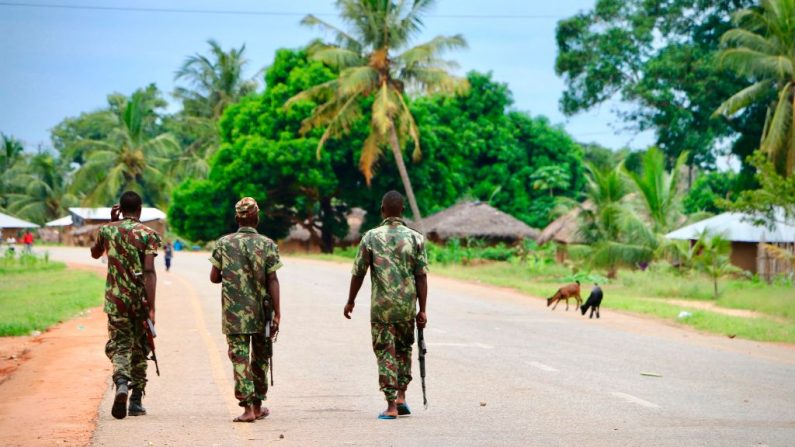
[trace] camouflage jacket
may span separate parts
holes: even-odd
[[[224,334],[247,334],[264,332],[264,316],[262,310],[263,300],[269,300],[266,285],[266,276],[282,267],[277,246],[272,240],[263,235],[258,234],[254,228],[242,227],[237,232],[227,235],[218,240],[210,258],[211,264],[220,270],[222,277],[222,329]]]
[[[387,218],[377,227],[367,232],[362,239],[354,263],[352,274],[358,277],[364,276],[370,267],[371,273],[372,292],[371,299],[371,321],[389,323],[410,321],[415,317],[417,293],[414,275],[427,274],[428,265],[423,236],[417,232],[408,228],[400,218]]]
[[[98,232],[98,237],[107,252],[108,260],[108,269],[106,285],[104,311],[111,315],[126,315],[125,310],[120,307],[126,307],[126,312],[133,313],[140,312],[142,299],[145,295],[142,260],[144,255],[152,255],[157,256],[161,241],[160,236],[152,229],[133,219],[126,218],[122,220],[101,226]],[[117,302],[121,302],[124,306],[119,306]]]

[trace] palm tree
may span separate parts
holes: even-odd
[[[209,56],[198,54],[187,57],[180,68],[176,71],[175,80],[184,80],[190,84],[191,88],[177,87],[173,95],[183,102],[184,112],[188,115],[194,117],[202,117],[217,120],[222,114],[226,107],[237,102],[241,98],[255,91],[258,84],[254,79],[244,79],[243,72],[248,62],[244,55],[245,51],[245,44],[238,49],[231,49],[226,53],[217,41],[211,39],[207,41],[210,47]]]
[[[8,209],[15,214],[23,218],[40,223],[61,217],[67,213],[70,206],[76,205],[78,201],[74,195],[68,192],[68,186],[65,166],[61,165],[51,154],[41,153],[32,157],[24,174],[19,176],[18,181],[25,186],[19,193],[13,193],[9,195],[10,201]]]
[[[0,139],[2,146],[0,149],[0,208],[5,208],[8,204],[8,194],[12,193],[15,189],[17,175],[15,166],[22,155],[24,148],[20,141],[10,136],[4,134],[0,134]]]
[[[401,143],[409,137],[414,143],[413,157],[416,162],[420,156],[420,137],[418,128],[405,99],[406,90],[411,89],[426,93],[451,93],[464,91],[467,87],[466,81],[451,75],[448,71],[457,65],[453,62],[440,59],[444,51],[467,47],[462,35],[438,36],[425,43],[409,47],[410,42],[423,28],[422,15],[434,4],[435,0],[392,1],[388,0],[336,0],[341,18],[348,27],[348,33],[312,15],[305,16],[301,24],[318,28],[333,35],[333,44],[316,43],[310,46],[310,57],[340,70],[338,78],[310,88],[290,99],[288,105],[304,99],[314,100],[319,104],[303,125],[303,132],[318,127],[326,127],[317,147],[319,153],[328,139],[348,132],[352,124],[363,115],[364,98],[372,98],[370,109],[370,133],[363,146],[359,166],[369,186],[373,175],[373,168],[379,160],[384,146],[391,148],[415,221],[419,222],[421,216],[403,158]]]
[[[665,158],[662,152],[655,148],[650,148],[643,157],[641,175],[625,169],[625,171],[639,193],[652,225],[654,233],[661,234],[669,230],[681,213],[680,207],[681,195],[678,186],[681,169],[687,158],[687,152],[680,154],[670,173],[666,172],[665,165]]]
[[[719,293],[718,286],[718,279],[721,277],[733,272],[737,272],[739,269],[730,264],[730,260],[731,244],[722,234],[711,234],[705,229],[699,236],[694,249],[697,254],[694,259],[697,268],[708,275],[713,280],[714,294],[714,298],[717,298]]]
[[[581,221],[580,232],[591,248],[587,253],[588,263],[593,267],[606,269],[608,278],[616,278],[619,266],[633,267],[651,260],[658,243],[656,237],[649,229],[628,207],[627,200],[631,190],[624,176],[623,163],[614,168],[601,170],[590,164],[586,166],[586,195],[592,206],[582,207],[580,213]]]
[[[179,150],[178,144],[170,134],[165,133],[152,137],[147,134],[144,124],[154,112],[145,100],[141,92],[135,92],[125,106],[116,128],[111,131],[106,139],[101,141],[92,140],[85,143],[88,149],[86,161],[77,172],[72,187],[74,192],[91,191],[82,199],[86,205],[106,205],[124,190],[135,190],[142,194],[146,202],[164,206],[169,193],[170,179],[164,173],[168,168],[169,162]]]
[[[720,60],[726,66],[755,83],[738,92],[724,102],[715,113],[729,117],[756,102],[773,100],[769,104],[761,141],[760,149],[770,157],[780,174],[787,176],[792,175],[795,164],[795,126],[792,121],[795,107],[795,0],[762,0],[759,7],[740,10],[734,14],[734,20],[738,27],[725,32],[721,39],[722,43],[728,47],[721,51]]]
[[[175,73],[175,80],[186,81],[190,87],[177,87],[173,96],[182,101],[183,109],[179,116],[178,126],[182,127],[180,132],[188,141],[185,149],[175,165],[178,175],[182,177],[205,176],[209,169],[207,162],[219,145],[217,123],[226,108],[257,89],[257,82],[253,79],[244,77],[244,70],[249,61],[245,57],[245,44],[237,49],[223,50],[217,41],[211,39],[206,42],[210,45],[209,55],[195,54],[186,58],[182,65]]]

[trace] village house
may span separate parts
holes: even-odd
[[[688,240],[694,243],[704,231],[713,234],[720,234],[731,242],[731,263],[741,269],[764,277],[792,270],[791,264],[783,263],[773,257],[765,250],[761,249],[765,244],[775,245],[791,253],[795,252],[795,223],[785,223],[782,215],[772,227],[754,224],[752,215],[740,213],[724,213],[719,215],[691,224],[667,234],[666,238],[676,240]]]

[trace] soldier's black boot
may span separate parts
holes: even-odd
[[[142,398],[143,394],[142,390],[136,388],[132,388],[129,403],[128,414],[131,416],[135,416],[146,415],[146,409],[142,405]]]
[[[125,418],[127,414],[128,383],[126,379],[118,379],[116,382],[116,391],[111,413],[114,418],[121,419]]]

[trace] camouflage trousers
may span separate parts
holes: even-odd
[[[414,332],[415,322],[412,320],[407,322],[395,323],[385,323],[371,322],[371,328],[373,349],[377,358],[379,377],[379,385],[381,390],[385,395],[387,401],[396,401],[398,390],[405,390],[412,379],[411,374],[411,356],[414,339]]]
[[[148,349],[146,341],[146,335],[142,326],[144,320],[123,315],[108,315],[108,331],[109,339],[105,347],[106,356],[110,359],[113,365],[113,378],[114,384],[120,379],[128,379],[130,387],[144,390],[147,381],[146,377]]]
[[[267,376],[269,367],[268,360],[271,354],[272,342],[263,334],[227,334],[228,354],[233,366],[233,372],[235,384],[235,396],[238,400],[240,406],[258,404],[265,400],[268,388]]]

